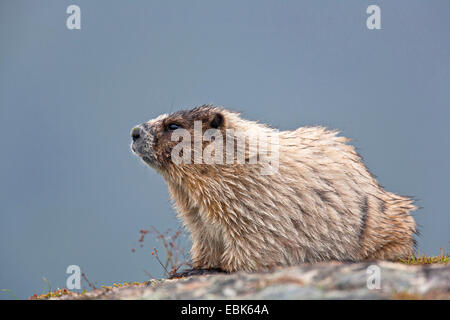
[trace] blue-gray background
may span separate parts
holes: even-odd
[[[246,118],[263,121],[283,130],[309,125],[323,125],[339,129],[353,140],[371,170],[389,191],[415,196],[422,209],[414,213],[423,234],[418,240],[421,253],[436,254],[448,246],[450,225],[449,213],[450,149],[450,1],[375,1],[381,7],[382,31],[366,29],[366,7],[374,1],[167,1],[34,1],[0,0],[0,289],[11,289],[20,299],[45,291],[48,285],[41,278],[46,277],[53,288],[65,286],[67,265],[78,264],[92,281],[104,286],[115,282],[147,280],[143,268],[160,277],[161,269],[149,251],[159,243],[149,237],[143,249],[131,250],[137,243],[139,229],[153,225],[162,230],[179,226],[168,198],[167,189],[161,177],[143,165],[129,150],[129,133],[132,126],[168,111],[212,102],[242,112]],[[66,9],[71,3],[81,6],[81,30],[67,30]],[[1,298],[11,298],[6,292],[0,292]]]

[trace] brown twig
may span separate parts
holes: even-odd
[[[82,272],[81,275],[82,277],[86,282],[91,289],[96,290],[97,288],[94,284],[89,281],[84,272]]]
[[[164,272],[164,276],[169,276],[176,273],[181,267],[185,266],[192,267],[188,257],[187,257],[185,248],[182,247],[181,242],[182,229],[181,228],[172,234],[172,230],[170,228],[163,233],[153,226],[152,225],[150,230],[140,230],[140,235],[138,240],[139,244],[139,247],[143,248],[144,241],[147,234],[150,233],[154,235],[157,240],[161,241],[163,247],[166,255],[165,262],[161,259],[157,249],[155,247],[152,254],[156,259],[161,266]],[[136,252],[134,248],[132,248],[132,252]]]

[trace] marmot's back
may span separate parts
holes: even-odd
[[[407,257],[414,253],[416,226],[413,218],[409,215],[409,211],[416,209],[411,199],[393,194],[384,190],[365,166],[353,147],[347,144],[349,139],[337,136],[337,131],[329,131],[321,127],[307,127],[291,132],[281,133],[281,137],[285,137],[287,147],[283,151],[280,160],[288,159],[284,164],[280,164],[280,174],[286,168],[296,167],[296,172],[288,171],[303,182],[296,185],[305,192],[298,191],[298,199],[305,212],[315,212],[309,221],[312,232],[316,232],[318,216],[328,229],[327,235],[337,248],[335,258],[339,260],[360,260],[371,258],[394,260]],[[354,259],[347,256],[349,251],[354,252]],[[310,235],[312,239],[321,238],[317,235]],[[304,214],[304,220],[308,219],[311,215]]]

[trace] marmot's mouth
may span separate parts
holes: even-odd
[[[132,151],[139,157],[141,158],[145,157],[144,152],[144,146],[143,148],[142,144],[137,145],[136,143],[132,143],[131,146]]]
[[[138,144],[134,141],[131,145],[131,149],[133,153],[137,155],[140,158],[148,165],[155,168],[157,165],[156,159],[151,155],[149,156],[147,151],[145,147],[142,143]]]
[[[154,161],[150,158],[146,156],[141,156],[142,160],[148,164],[153,166],[154,165],[155,165]]]
[[[160,167],[157,162],[156,159],[151,156],[144,155],[140,153],[137,153],[137,154],[143,161],[144,162],[151,167],[155,169],[158,169]]]

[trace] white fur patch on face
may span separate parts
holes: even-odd
[[[163,114],[155,118],[148,121],[147,124],[151,126],[155,125],[158,121],[162,121],[168,117],[168,114]]]

